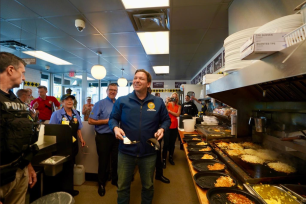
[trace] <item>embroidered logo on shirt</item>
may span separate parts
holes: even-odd
[[[89,114],[93,115],[95,113],[92,112]]]
[[[148,105],[149,110],[148,108],[147,111],[157,111],[153,108],[155,108],[155,104],[153,102],[149,102]]]
[[[49,104],[52,104],[52,101],[49,101]]]
[[[154,109],[155,108],[155,104],[153,102],[149,102],[148,105],[149,110],[150,109]]]

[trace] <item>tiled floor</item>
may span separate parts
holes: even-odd
[[[195,190],[190,172],[188,166],[186,159],[185,153],[181,150],[179,150],[179,144],[177,141],[174,156],[175,165],[173,166],[167,162],[167,167],[164,171],[164,176],[170,179],[170,184],[165,184],[160,181],[155,180],[154,187],[155,190],[154,195],[153,204],[195,204],[199,203]],[[76,204],[84,204],[82,203],[91,204],[100,203],[109,204],[113,204],[117,203],[117,187],[112,185],[109,181],[106,186],[106,192],[105,196],[101,197],[99,196],[97,191],[98,189],[97,182],[91,182],[87,181],[81,186],[76,186],[75,189],[80,191],[79,195],[75,197]],[[141,183],[139,173],[136,173],[135,179],[132,183],[131,188],[131,195],[130,204],[141,204]]]

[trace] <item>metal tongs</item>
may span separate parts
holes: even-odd
[[[160,145],[157,139],[153,138],[151,138],[147,140],[147,143],[153,147],[156,149],[154,150],[160,150]]]
[[[124,136],[123,135],[123,140],[124,138],[123,143],[128,145],[131,144],[135,144],[141,142],[139,141],[131,141],[128,137]]]

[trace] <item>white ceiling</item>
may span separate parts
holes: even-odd
[[[124,75],[130,81],[136,69],[145,69],[150,72],[154,80],[177,80],[181,79],[190,80],[215,53],[222,47],[224,39],[228,36],[228,8],[233,0],[170,0],[170,55],[146,55],[141,43],[136,33],[137,29],[131,21],[128,12],[124,8],[121,0],[33,0],[1,0],[0,11],[0,40],[14,40],[56,56],[72,63],[72,66],[58,66],[38,59],[36,65],[30,65],[26,67],[45,71],[45,65],[50,65],[52,73],[66,73],[70,71],[82,72],[86,71],[90,74],[91,67],[99,61],[95,52],[102,51],[101,64],[107,68],[106,80],[117,80],[121,75],[121,68],[125,68]],[[156,65],[170,65],[170,75],[155,76],[152,66]],[[74,22],[78,17],[86,22],[86,27],[83,32],[78,32],[75,27]],[[1,51],[11,52],[23,58],[31,57],[18,51],[14,51],[0,46]]]

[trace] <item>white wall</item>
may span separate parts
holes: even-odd
[[[37,83],[41,83],[41,71],[32,69],[30,68],[26,68],[25,79],[25,81],[33,82]],[[25,84],[24,89],[28,88],[32,89],[32,94],[34,98],[37,98],[38,96],[37,88],[36,87],[28,86],[27,87]]]

